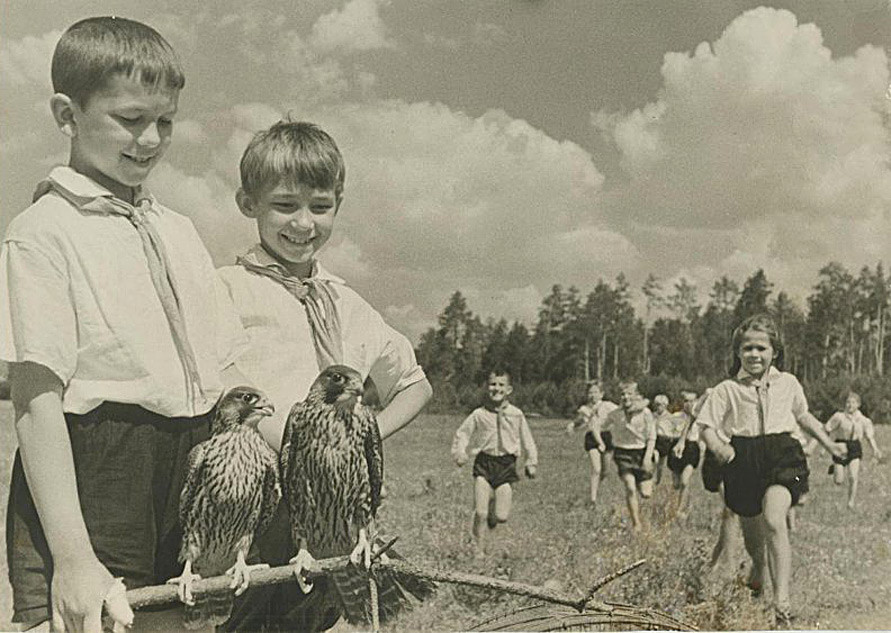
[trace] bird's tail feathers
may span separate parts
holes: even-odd
[[[378,602],[380,622],[386,622],[405,610],[410,609],[416,601],[424,600],[434,593],[436,586],[433,582],[385,568],[379,568],[372,572],[378,588]],[[331,573],[332,582],[342,607],[344,616],[350,624],[368,623],[372,622],[371,611],[371,593],[369,585],[369,572],[349,564],[348,567],[336,570]],[[402,559],[400,555],[391,550],[386,551],[389,558]]]

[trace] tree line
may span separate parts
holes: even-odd
[[[584,397],[586,380],[601,379],[611,395],[621,379],[636,378],[647,395],[664,392],[675,399],[682,388],[704,389],[726,378],[731,359],[730,340],[734,327],[751,314],[770,313],[777,323],[785,349],[785,369],[797,375],[804,385],[813,411],[825,417],[838,408],[846,390],[853,388],[862,394],[865,412],[877,422],[891,422],[891,341],[889,319],[891,280],[880,261],[873,269],[865,265],[856,276],[839,263],[831,262],[822,268],[803,309],[784,290],[777,291],[761,268],[740,284],[725,276],[714,282],[704,306],[699,304],[697,287],[683,277],[668,288],[652,273],[643,283],[640,315],[632,303],[632,288],[622,273],[611,282],[600,279],[587,295],[575,287],[555,284],[541,303],[534,325],[480,317],[472,312],[460,290],[452,294],[437,323],[422,335],[416,353],[434,387],[433,411],[461,411],[479,404],[487,371],[496,365],[510,368],[515,388],[514,402],[525,409],[545,415],[571,415]]]

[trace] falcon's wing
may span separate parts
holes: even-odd
[[[264,478],[260,512],[256,533],[262,533],[265,531],[273,517],[282,497],[282,491],[277,461],[274,451],[269,450],[271,454],[266,469]]]
[[[364,440],[364,452],[369,474],[369,480],[371,491],[371,517],[375,516],[381,500],[381,490],[383,482],[383,461],[382,442],[379,427],[373,411],[368,407],[358,407],[357,415],[361,417],[365,431]]]
[[[286,420],[283,435],[279,461],[280,469],[280,479],[286,486],[289,479],[289,474],[290,468],[289,463],[291,459],[291,444],[294,432],[293,429],[295,416],[300,415],[299,410],[305,405],[299,401],[293,405]]]
[[[180,520],[184,531],[190,530],[190,522],[189,512],[194,506],[196,497],[199,491],[203,474],[207,449],[207,440],[193,447],[189,453],[187,473],[180,496],[179,513]]]

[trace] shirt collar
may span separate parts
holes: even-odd
[[[280,263],[260,244],[256,244],[248,250],[243,257],[256,264],[262,266],[272,268],[286,276],[290,276],[290,274],[284,266]],[[318,260],[314,260],[310,277],[319,280],[333,282],[342,285],[346,285],[346,282],[341,278],[329,272],[322,266]]]
[[[81,207],[98,198],[115,198],[114,194],[95,181],[68,166],[57,166],[49,173],[48,180],[53,182],[55,186],[63,190]],[[147,198],[150,202],[152,210],[157,213],[159,206],[150,191],[144,185],[136,188],[134,199],[135,203]],[[129,204],[122,200],[116,198],[117,202]]]
[[[748,384],[760,384],[761,380],[758,379],[741,367],[735,378],[741,382]],[[771,365],[763,378],[763,382],[767,387],[780,375],[780,371],[775,366]]]

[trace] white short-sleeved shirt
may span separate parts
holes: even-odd
[[[42,197],[11,221],[0,252],[0,357],[7,362],[34,362],[49,368],[63,381],[63,410],[72,413],[86,413],[105,401],[130,403],[169,417],[190,417],[208,412],[222,392],[220,373],[237,355],[246,338],[226,289],[220,282],[207,251],[189,219],[154,202],[148,217],[163,242],[203,391],[189,398],[183,367],[166,316],[152,280],[140,236],[127,217],[81,210],[53,191]],[[79,200],[113,195],[92,180],[65,166],[53,170],[50,177]]]
[[[686,415],[681,412],[677,413],[671,413],[667,411],[660,415],[653,414],[656,422],[657,436],[663,436],[671,438],[680,438],[687,420]]]
[[[461,424],[454,435],[451,453],[456,459],[466,455],[469,449],[472,455],[482,452],[490,455],[499,456],[507,454],[518,456],[525,450],[527,466],[536,466],[538,462],[537,447],[526,419],[521,409],[507,402],[502,408],[502,416],[500,421],[497,411],[490,407],[480,407],[473,411]]]
[[[579,407],[577,415],[586,425],[587,431],[594,432],[602,427],[606,419],[607,415],[619,407],[614,403],[606,400],[602,400],[593,405],[587,403]]]
[[[709,395],[698,414],[695,424],[720,430],[728,437],[739,436],[750,437],[795,431],[801,419],[808,413],[808,404],[801,385],[794,375],[770,367],[762,382],[765,395],[760,401],[757,390],[758,382],[741,369],[736,378],[722,381]]]
[[[651,411],[647,408],[628,413],[622,408],[617,408],[608,415],[605,425],[605,429],[611,432],[613,445],[617,448],[624,449],[644,449],[650,440],[656,441],[656,428],[655,419]]]
[[[239,265],[221,267],[218,271],[233,300],[249,337],[249,344],[236,361],[236,367],[270,396],[279,412],[286,414],[294,403],[304,399],[320,370],[308,317],[302,303],[283,286],[272,279],[252,273]],[[365,378],[371,376],[381,402],[384,406],[398,393],[410,385],[426,378],[417,362],[412,345],[407,338],[386,324],[381,315],[343,281],[316,264],[313,276],[331,281],[336,291],[335,308],[340,316],[343,341],[343,363],[355,369]]]
[[[826,431],[832,439],[837,441],[852,440],[863,440],[864,438],[873,436],[873,422],[858,410],[851,414],[842,411],[838,411],[830,417],[825,426]]]

